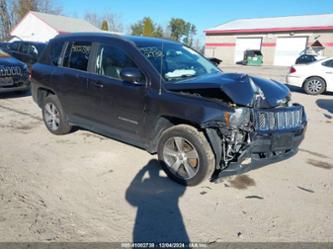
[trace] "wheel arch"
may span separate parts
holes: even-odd
[[[148,145],[148,146],[147,150],[152,154],[157,152],[157,148],[159,139],[164,131],[168,129],[173,126],[182,124],[189,125],[195,128],[200,131],[202,131],[202,130],[199,124],[188,120],[173,116],[164,115],[159,117],[156,121],[154,125],[154,129],[151,134],[150,139],[151,142]]]
[[[152,139],[151,139],[147,149],[151,154],[155,154],[157,152],[158,142],[163,132],[173,126],[177,125],[184,124],[192,126],[198,130],[198,131],[202,131],[214,154],[215,158],[215,167],[217,170],[220,166],[220,163],[222,155],[222,138],[218,134],[216,129],[212,128],[202,128],[199,124],[191,122],[187,120],[175,117],[169,116],[161,116],[155,124],[155,128],[152,134]]]
[[[322,77],[317,75],[310,75],[312,76],[307,76],[309,77],[305,78],[302,84],[302,87],[304,87],[306,81],[311,78],[318,78],[322,79],[325,85],[325,90],[327,86],[326,80]]]
[[[43,87],[39,87],[37,90],[37,100],[36,100],[39,107],[41,107],[44,99],[49,95],[52,94],[52,95],[56,95],[55,92],[49,89]]]

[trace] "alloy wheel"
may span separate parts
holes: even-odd
[[[50,130],[54,131],[58,130],[60,123],[60,114],[58,110],[54,104],[52,103],[48,103],[45,105],[44,112],[44,116],[46,124]]]
[[[198,173],[200,164],[198,152],[192,143],[191,143],[186,139],[182,137],[171,137],[165,142],[163,149],[163,155],[164,161],[172,173],[179,178],[187,180],[192,178]]]
[[[319,93],[321,90],[323,86],[323,84],[320,80],[316,79],[313,79],[309,81],[307,85],[307,89],[310,93],[315,94]]]

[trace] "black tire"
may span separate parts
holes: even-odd
[[[72,131],[72,127],[68,122],[66,116],[66,115],[59,100],[56,95],[51,94],[46,97],[43,101],[42,107],[42,111],[44,123],[48,130],[53,134],[58,135],[62,135],[70,133]],[[56,116],[58,122],[54,122],[58,125],[52,126],[53,122],[52,121],[52,125],[49,118],[48,120],[48,116],[52,113],[50,113],[50,106],[52,106],[56,109],[51,108],[56,111],[55,112],[55,118]]]
[[[303,88],[306,93],[310,95],[318,95],[324,93],[326,89],[326,83],[322,78],[318,77],[311,77],[307,79],[306,79],[303,85]]]
[[[215,167],[215,160],[213,152],[204,134],[193,127],[188,125],[178,125],[168,129],[162,133],[158,145],[158,158],[161,163],[164,170],[169,177],[180,184],[188,186],[194,186],[199,184],[212,175]],[[178,158],[165,154],[165,150],[169,150],[168,146],[174,142],[174,146],[175,152],[178,151],[177,154],[182,154],[177,148],[176,141],[171,139],[183,139],[183,149],[185,157],[182,157],[183,164],[177,165],[179,170],[175,172],[170,165],[170,158],[176,158],[173,160],[179,162]],[[187,158],[187,155],[185,151],[185,147],[194,148],[196,153],[197,159],[193,159]],[[192,167],[195,173],[192,177],[183,176],[189,172],[186,169],[185,164]],[[187,151],[193,153],[193,149]],[[182,171],[184,175],[180,175]]]

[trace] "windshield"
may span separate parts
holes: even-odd
[[[195,51],[185,46],[178,44],[172,44],[161,44],[161,46],[140,46],[139,49],[144,55],[153,65],[161,75],[165,81],[177,83],[186,79],[207,75],[213,74],[221,72],[216,66],[204,57]]]

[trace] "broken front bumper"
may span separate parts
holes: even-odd
[[[255,131],[250,134],[250,142],[241,149],[233,161],[231,161],[223,168],[217,169],[211,179],[213,182],[222,177],[240,174],[274,163],[290,158],[297,153],[299,145],[303,141],[307,123],[306,116],[303,107],[299,106],[294,106],[290,108],[272,110],[258,111],[256,115]],[[269,121],[273,118],[273,122]]]
[[[215,181],[220,178],[245,173],[252,170],[266,166],[270,164],[274,163],[290,158],[298,152],[298,148],[300,144],[304,138],[304,128],[299,134],[291,133],[284,133],[268,135],[264,135],[256,134],[252,142],[242,153],[238,158],[237,162],[231,162],[228,167],[222,170],[213,176],[211,180]]]

